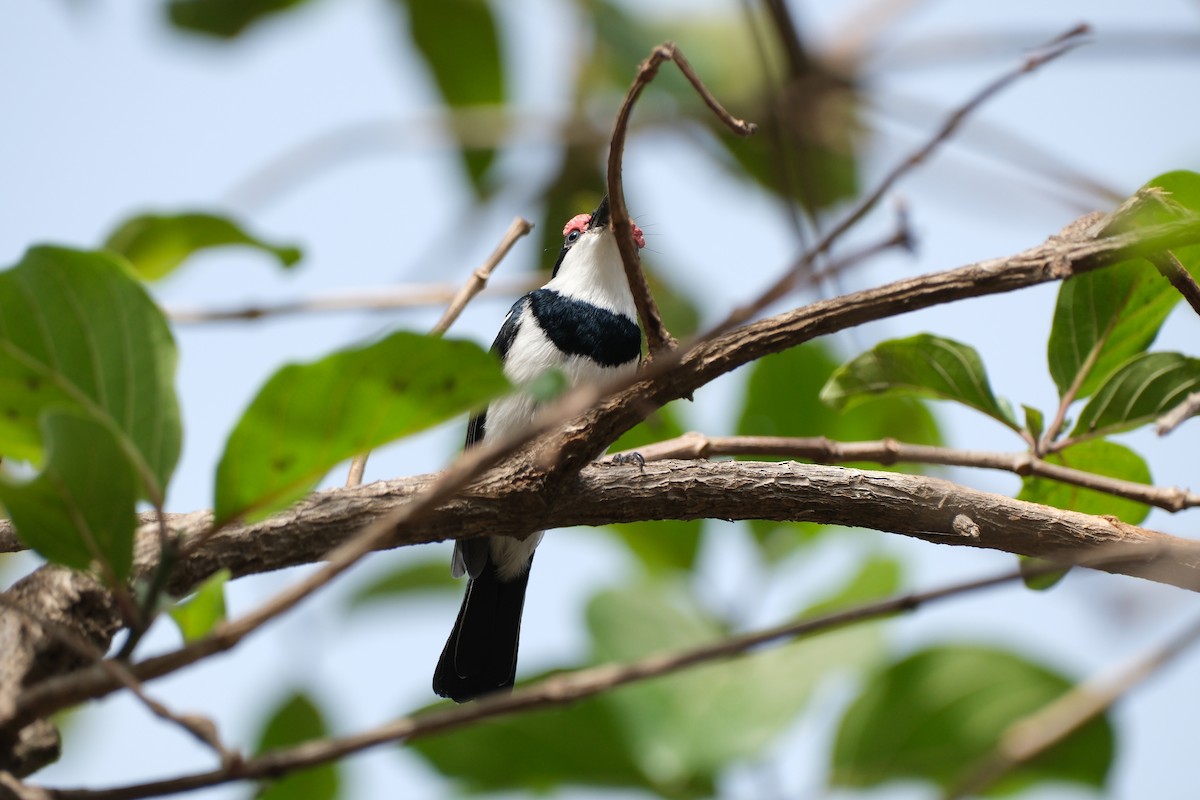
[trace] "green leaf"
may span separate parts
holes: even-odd
[[[527,394],[538,404],[548,403],[558,398],[567,392],[571,387],[569,378],[563,370],[552,367],[534,377],[529,383],[522,385],[522,390]]]
[[[408,9],[410,36],[426,62],[445,102],[454,110],[482,106],[502,107],[505,101],[505,66],[501,56],[500,39],[490,7],[485,0],[394,0]],[[495,155],[495,148],[477,146],[469,140],[469,134],[462,130],[458,136],[462,157],[473,187],[478,195],[483,195],[483,178]],[[477,130],[498,130],[498,125],[473,127]]]
[[[204,581],[191,597],[177,604],[169,610],[169,614],[179,628],[185,642],[191,642],[206,637],[217,624],[226,620],[226,609],[224,588],[231,576],[229,569],[221,569]]]
[[[548,793],[559,787],[581,785],[611,788],[653,788],[636,763],[610,701],[603,696],[564,707],[488,720],[448,734],[418,738],[405,748],[419,753],[443,775],[459,780],[463,793],[485,793],[517,790],[526,793]],[[444,702],[429,709],[448,707]]]
[[[255,750],[257,755],[329,736],[328,727],[320,711],[310,697],[297,691],[275,710],[265,724]],[[256,795],[256,800],[335,800],[340,794],[341,776],[339,762],[333,762],[290,774],[276,781],[265,783]]]
[[[1018,499],[1087,514],[1115,516],[1128,524],[1141,524],[1151,509],[1145,504],[1097,491],[1038,477],[1024,477]],[[1045,460],[1051,463],[1101,475],[1149,485],[1153,484],[1150,471],[1145,461],[1138,454],[1126,447],[1103,439],[1094,439],[1066,448],[1058,453],[1048,455]]]
[[[846,584],[829,597],[811,606],[804,612],[804,616],[811,617],[883,599],[895,594],[901,587],[903,580],[903,567],[899,561],[885,556],[872,556],[862,563],[858,571]]]
[[[1053,563],[1039,558],[1019,555],[1018,560],[1022,575],[1022,581],[1027,588],[1036,591],[1044,591],[1058,584],[1069,571],[1069,568],[1063,568],[1047,572],[1039,572],[1044,567],[1049,566]]]
[[[128,577],[132,562],[133,538],[137,523],[135,509],[137,489],[130,462],[111,431],[100,422],[71,410],[53,409],[40,415],[47,458],[42,472],[29,482],[18,482],[8,478],[0,479],[0,497],[23,542],[53,562],[84,571],[95,560],[102,565],[101,573],[109,585],[119,584]]]
[[[1085,273],[1061,284],[1048,345],[1049,369],[1062,398],[1075,386],[1074,400],[1087,398],[1124,362],[1149,348],[1171,310],[1180,301],[1180,295],[1147,260],[1136,259],[1104,269]],[[1161,175],[1143,188],[1169,193],[1156,201],[1154,195],[1135,205],[1113,225],[1114,231],[1127,231],[1164,223],[1200,213],[1200,174],[1181,171]],[[1200,266],[1200,245],[1173,251],[1182,264],[1194,274]]]
[[[252,247],[271,255],[285,268],[293,266],[301,257],[301,251],[296,247],[272,245],[250,234],[236,222],[225,217],[204,213],[183,213],[172,215],[143,214],[127,220],[111,233],[105,244],[106,249],[117,253],[128,259],[143,280],[157,280],[175,270],[190,256],[205,249],[236,245]]]
[[[706,125],[713,128],[713,137],[732,157],[728,164],[731,176],[744,181],[749,177],[759,186],[777,195],[787,192],[811,213],[828,208],[838,202],[853,198],[858,191],[859,176],[856,155],[852,149],[853,141],[829,142],[812,136],[812,131],[802,131],[793,123],[786,152],[782,152],[777,140],[771,136],[731,137],[708,120],[703,120]],[[774,125],[772,109],[764,109],[764,113],[745,115],[765,126]],[[789,107],[788,115],[806,113]],[[787,174],[781,171],[781,163],[791,167]],[[854,124],[854,117],[846,117],[847,124]],[[825,132],[842,138],[837,131]]]
[[[650,263],[650,257],[644,249],[642,255],[642,264],[650,290],[658,306],[665,325],[672,334],[680,339],[691,336],[698,331],[701,317],[697,303],[685,290],[669,281]]]
[[[864,441],[890,437],[913,443],[936,445],[942,441],[935,419],[924,401],[912,397],[882,396],[852,408],[837,410],[819,400],[820,390],[837,368],[838,362],[826,344],[811,342],[761,359],[752,366],[742,410],[737,426],[737,434],[799,437],[822,436],[841,441]],[[754,520],[749,524],[764,556],[777,561],[824,528],[811,523],[788,523]]]
[[[301,6],[309,0],[170,0],[167,8],[171,24],[180,29],[227,39],[234,38],[253,25],[266,18]]]
[[[876,625],[837,630],[816,638],[778,646],[730,662],[707,665],[656,680],[625,687],[611,694],[631,746],[644,771],[664,793],[677,786],[694,786],[712,782],[721,771],[735,761],[755,757],[793,723],[811,695],[826,676],[877,660],[883,647]],[[588,622],[596,648],[596,660],[624,662],[657,653],[673,651],[712,642],[728,634],[718,624],[658,585],[602,592],[589,603]]]
[[[216,525],[248,515],[258,519],[304,495],[336,464],[355,455],[481,407],[508,388],[497,359],[474,343],[399,332],[364,347],[344,350],[309,364],[285,366],[273,375],[251,403],[229,438],[217,471],[215,509]]]
[[[834,749],[832,783],[842,787],[872,787],[892,781],[916,779],[933,783],[945,790],[957,784],[994,750],[1007,727],[1058,698],[1073,686],[1070,680],[1046,668],[1004,651],[981,647],[942,646],[924,650],[887,667],[867,684],[841,720]],[[1113,729],[1105,717],[1092,722],[1054,748],[1003,778],[989,794],[1003,794],[1043,781],[1063,781],[1103,788],[1114,753]]]
[[[701,520],[649,520],[616,525],[609,527],[649,571],[688,570],[694,565],[699,549],[702,524]],[[678,420],[681,403],[677,401],[660,409],[643,422],[624,434],[609,450],[616,451],[633,449],[681,436],[684,430]]]
[[[1040,439],[1044,431],[1045,421],[1044,414],[1039,409],[1023,404],[1022,406],[1025,416],[1025,429],[1031,436],[1035,440]]]
[[[920,334],[909,338],[885,341],[839,368],[821,391],[821,399],[836,408],[853,407],[873,394],[911,395],[956,401],[976,409],[1017,431],[1019,427],[1012,414],[993,395],[984,366],[977,352],[968,345],[928,334]]]
[[[348,600],[349,606],[354,609],[373,602],[400,599],[418,593],[433,591],[451,591],[455,593],[461,592],[461,584],[451,577],[448,563],[442,559],[420,561],[415,563],[407,562],[371,582],[357,588]]]
[[[1113,224],[1114,231],[1126,231],[1155,226],[1194,217],[1200,213],[1200,173],[1180,170],[1157,176],[1138,192],[1128,211]],[[1192,245],[1171,251],[1186,269],[1195,274],[1200,266],[1200,245]]]
[[[182,430],[173,382],[176,362],[175,346],[163,315],[125,265],[111,254],[54,247],[31,248],[16,266],[0,274],[0,455],[38,462],[43,450],[38,416],[52,408],[73,409],[110,428],[138,477],[138,496],[159,505],[180,452]]]
[[[1119,365],[1148,348],[1179,298],[1178,292],[1147,261],[1139,260],[1120,264],[1074,277],[1060,288],[1048,346],[1050,372],[1062,398],[1077,384],[1074,400],[1089,397]]]
[[[1185,212],[1195,213],[1200,211],[1200,173],[1186,170],[1176,170],[1161,175],[1148,182],[1147,187],[1155,187],[1167,192],[1171,201],[1176,204]],[[1179,213],[1171,213],[1169,219],[1159,219],[1160,223],[1179,218]]]
[[[1071,438],[1103,436],[1136,427],[1154,420],[1184,400],[1190,393],[1200,389],[1200,360],[1187,357],[1177,353],[1143,353],[1132,358],[1115,371],[1098,389],[1092,399],[1084,408],[1071,434]]]
[[[702,668],[586,700],[573,706],[486,722],[451,734],[415,741],[410,745],[445,775],[461,780],[465,791],[478,793],[511,790],[545,793],[567,786],[641,789],[661,797],[712,797],[718,771],[743,755],[758,756],[761,745],[785,729],[822,675],[878,659],[882,649],[877,629],[862,626],[806,643],[781,647],[727,664]],[[659,650],[686,646],[722,636],[722,628],[692,608],[679,608],[661,586],[606,593],[593,600],[588,623],[594,632],[599,660],[628,660]],[[858,601],[894,591],[897,565],[875,558],[821,606]]]

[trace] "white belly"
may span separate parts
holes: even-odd
[[[504,371],[509,380],[516,386],[526,385],[551,369],[562,370],[570,387],[593,384],[631,373],[637,366],[636,360],[617,367],[604,367],[588,358],[580,356],[564,357],[539,328],[531,312],[526,308],[517,334],[508,350]],[[538,406],[532,397],[519,391],[488,405],[484,438],[493,439],[519,432],[531,422]],[[536,532],[523,540],[507,537],[491,537],[490,544],[492,558],[502,578],[511,579],[521,573],[541,539],[543,532]]]

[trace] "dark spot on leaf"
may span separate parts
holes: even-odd
[[[396,393],[401,394],[408,390],[408,384],[406,380],[399,378],[393,378],[390,384],[391,389]]]
[[[5,415],[8,419],[13,420],[19,419],[21,415],[17,409],[13,408],[7,408],[5,411]]]
[[[455,376],[451,375],[447,375],[440,387],[440,391],[444,393],[452,392],[457,387],[457,380]]]
[[[294,462],[294,457],[290,456],[282,456],[276,458],[272,463],[272,468],[278,472],[283,472],[289,469]]]
[[[39,390],[41,385],[41,381],[37,376],[26,376],[25,382],[27,389],[32,392],[35,392]]]

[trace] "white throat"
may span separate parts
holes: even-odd
[[[583,301],[625,316],[636,321],[637,317],[636,308],[623,267],[615,236],[609,227],[592,233],[585,233],[568,252],[557,274],[545,287],[556,291],[564,296]]]

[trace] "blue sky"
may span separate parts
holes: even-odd
[[[33,3],[0,1],[0,264],[11,264],[36,241],[94,247],[118,221],[139,210],[207,208],[236,212],[262,235],[303,245],[307,259],[294,273],[283,274],[258,254],[236,251],[207,255],[153,290],[165,306],[219,306],[312,296],[332,290],[461,280],[490,252],[514,214],[535,218],[538,210],[517,178],[549,173],[554,163],[539,146],[538,120],[549,125],[567,109],[572,49],[584,33],[567,5],[546,0],[512,3],[501,15],[518,106],[533,120],[528,136],[503,154],[499,173],[514,178],[485,209],[475,211],[453,154],[439,145],[435,92],[381,0],[324,0],[227,46],[182,37],[165,27],[157,2]],[[1074,167],[1125,193],[1169,168],[1200,169],[1195,92],[1200,62],[1169,51],[1127,57],[1111,44],[1134,30],[1200,33],[1200,9],[1193,3],[1156,0],[1134,4],[1075,0],[1057,3],[917,3],[891,39],[902,44],[940,33],[1016,31],[1031,45],[1083,19],[1095,24],[1097,44],[1015,85],[981,112],[978,124],[900,186],[922,245],[917,259],[889,255],[847,280],[857,287],[1018,251],[1038,243],[1084,210],[1048,197],[973,146],[994,126],[1012,130],[1050,152],[1053,163]],[[153,691],[174,708],[205,708],[232,742],[248,743],[260,708],[290,685],[315,689],[344,733],[429,702],[428,677],[454,612],[450,602],[411,604],[411,618],[397,620],[380,611],[344,621],[336,587],[224,658],[154,684]],[[727,176],[691,137],[662,131],[633,139],[626,160],[626,196],[656,259],[673,279],[692,288],[710,319],[769,283],[797,250],[785,216],[768,198]],[[1111,666],[1180,627],[1195,604],[1191,595],[1134,581],[1079,574],[1045,597],[1009,588],[900,620],[888,634],[897,651],[956,637],[1005,643],[1082,677]],[[179,326],[180,382],[187,439],[169,505],[180,512],[210,505],[213,469],[225,435],[264,377],[285,360],[305,360],[392,327],[428,329],[438,310],[399,314],[307,316],[256,325]],[[852,331],[842,342],[847,354],[886,337],[926,330],[970,342],[982,352],[995,388],[1015,401],[1049,405],[1055,396],[1043,359],[1055,288],[1042,288],[912,314]],[[1182,797],[1193,783],[1190,724],[1200,711],[1189,677],[1200,664],[1194,652],[1129,699],[1117,712],[1122,748],[1114,783],[1116,797]],[[81,713],[68,736],[66,758],[38,777],[52,785],[105,785],[207,766],[207,755],[124,699],[113,697]],[[552,598],[527,610],[522,669],[525,674],[575,658],[585,643],[578,620],[584,596],[630,566],[594,533],[552,533],[539,557],[536,595]],[[1012,48],[1004,56],[923,69],[881,62],[867,168],[880,175],[936,125],[922,104],[946,109],[1020,57]],[[804,568],[810,595],[857,557],[877,547],[910,562],[912,585],[928,586],[1007,566],[1007,558],[876,536],[823,545]],[[390,130],[384,147],[300,179],[268,197],[246,190],[276,160],[321,136],[367,122]],[[442,797],[442,786],[415,758],[390,748],[359,758],[353,797],[381,796],[383,786],[404,785],[406,797]],[[462,440],[461,424],[431,432],[376,455],[367,479],[435,470],[446,463]],[[1193,483],[1200,426],[1193,423],[1163,443],[1139,436],[1163,485]],[[707,433],[729,433],[743,377],[735,374],[698,393],[689,422]],[[952,443],[1015,450],[1020,442],[967,411],[945,410]],[[508,302],[487,299],[472,305],[453,333],[489,342]],[[720,591],[735,593],[747,569],[732,545],[718,544],[706,575]],[[234,612],[245,611],[295,576],[288,571],[239,582],[230,591]],[[1168,323],[1159,346],[1195,350],[1199,321],[1181,310]],[[845,4],[812,2],[801,17],[815,37],[837,31]],[[791,797],[818,794],[813,764],[795,763],[781,771]],[[543,257],[527,238],[501,269],[511,276]],[[1149,526],[1195,536],[1194,519],[1155,513]],[[970,474],[961,479],[980,488],[1013,493],[1012,476]],[[359,579],[408,554],[383,554],[358,570]],[[245,788],[196,792],[198,798],[241,797]],[[695,4],[662,5],[664,25],[675,15]],[[822,733],[807,725],[789,739],[808,742]],[[174,644],[166,629],[148,643],[152,649]],[[754,796],[735,776],[730,796]],[[888,218],[880,213],[866,227],[881,230]],[[899,122],[897,110],[925,121]],[[719,12],[737,4],[704,3]]]

